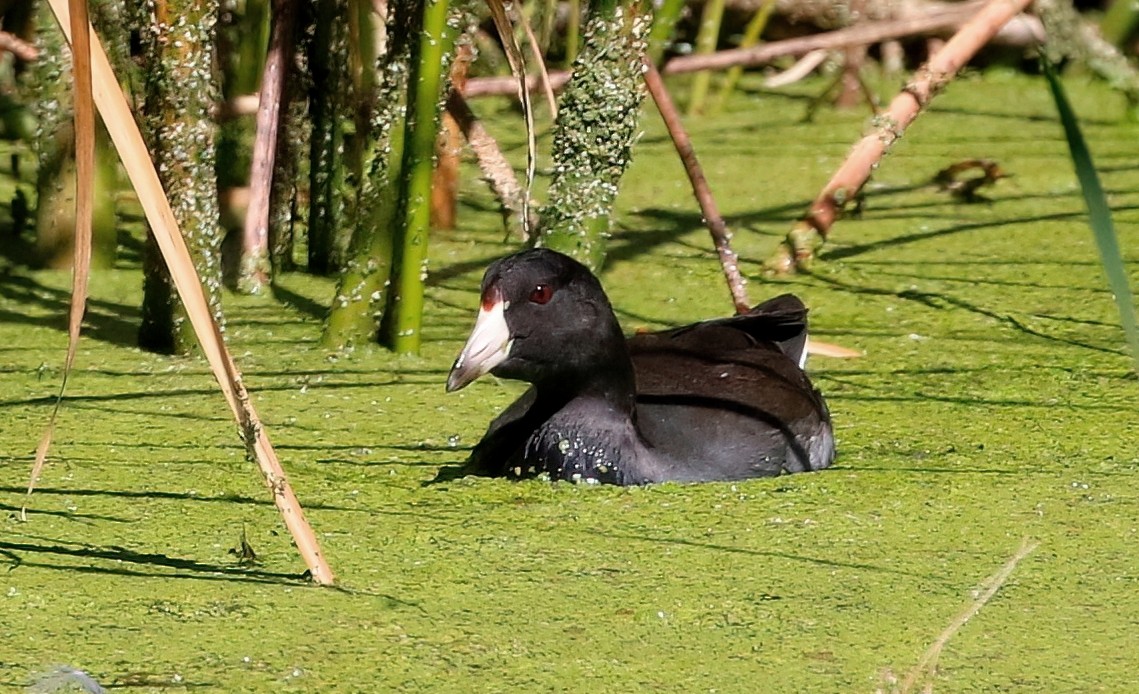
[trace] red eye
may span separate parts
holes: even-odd
[[[535,287],[530,294],[529,299],[530,302],[538,304],[545,304],[553,297],[553,288],[548,285],[540,284],[535,286]]]

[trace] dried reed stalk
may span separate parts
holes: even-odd
[[[94,167],[94,109],[92,91],[90,51],[90,33],[86,0],[71,0],[70,30],[74,37],[72,56],[74,95],[73,115],[75,138],[76,182],[76,207],[74,237],[72,286],[68,326],[68,344],[60,388],[47,425],[38,445],[20,518],[27,521],[27,501],[33,492],[44,467],[53,437],[69,375],[73,367],[86,306],[92,247]]]
[[[525,237],[530,238],[535,232],[530,226],[530,196],[536,172],[536,137],[532,104],[529,95],[529,80],[527,76],[524,57],[514,32],[510,12],[504,0],[488,0],[487,4],[512,71],[511,82],[514,90],[518,95],[523,108],[527,137],[527,162],[526,191],[522,198],[522,221]],[[542,81],[552,93],[552,80],[545,73],[544,63],[540,63],[543,76]]]
[[[91,57],[94,100],[143,208],[205,355],[238,424],[247,448],[257,463],[314,582],[328,586],[334,582],[334,574],[321,553],[317,540],[279,462],[211,312],[182,236],[132,113],[97,36],[91,31]],[[72,38],[70,14],[66,0],[48,0],[69,42]]]
[[[460,92],[453,90],[447,96],[446,111],[455,121],[474,154],[482,176],[488,183],[501,204],[504,218],[508,231],[517,226],[522,242],[529,241],[528,229],[537,229],[538,221],[533,205],[525,207],[530,216],[528,223],[521,222],[524,211],[523,200],[528,193],[519,182],[512,166],[503,154],[497,142],[472,111]]]

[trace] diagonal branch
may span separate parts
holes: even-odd
[[[978,12],[985,0],[971,0],[916,16],[867,23],[823,33],[764,43],[750,47],[725,50],[709,55],[678,56],[669,60],[660,71],[665,75],[724,69],[735,66],[756,67],[786,56],[800,57],[816,50],[838,50],[854,46],[867,45],[908,36],[946,33],[960,27]],[[518,84],[515,77],[483,77],[470,80],[465,92],[468,98],[494,94],[504,95],[515,93]],[[555,89],[560,89],[568,81],[570,73],[565,70],[549,73],[549,83]],[[540,86],[539,80],[532,76],[526,81],[531,92]],[[1032,25],[1035,33],[1038,22]]]
[[[641,57],[644,67],[644,79],[649,92],[657,106],[685,168],[718,254],[737,314],[745,314],[751,307],[746,290],[745,281],[739,271],[737,256],[730,246],[731,235],[716,203],[686,131],[683,126],[678,112],[651,58],[646,55]]]
[[[918,69],[912,79],[892,101],[888,110],[876,119],[877,127],[859,141],[845,161],[809,208],[807,214],[789,231],[786,239],[765,265],[770,272],[791,273],[797,266],[805,266],[813,260],[815,251],[823,243],[845,204],[854,199],[891,146],[956,74],[1001,28],[1029,5],[1032,0],[992,0],[974,16],[925,64]]]

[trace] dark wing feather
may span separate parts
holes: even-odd
[[[722,346],[753,344],[766,342],[774,344],[796,364],[801,364],[807,338],[807,309],[800,299],[791,294],[784,294],[766,301],[754,307],[746,314],[700,322],[682,327],[651,334],[666,336],[686,344],[706,344],[710,336],[707,331],[718,326],[732,329],[737,334],[721,333],[716,338],[727,341]],[[740,343],[745,337],[750,338],[751,343]]]
[[[785,295],[761,304],[746,315],[703,322],[674,330],[636,335],[628,341],[636,375],[638,423],[649,444],[695,465],[719,468],[746,476],[828,466],[834,454],[826,405],[798,364],[806,339],[806,309],[796,297]],[[750,458],[753,466],[740,465]],[[763,450],[761,457],[750,457]],[[707,477],[718,477],[707,470]]]

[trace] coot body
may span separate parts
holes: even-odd
[[[806,307],[793,295],[778,296],[744,314],[625,338],[599,281],[581,263],[549,249],[531,249],[496,261],[487,269],[482,284],[481,307],[474,329],[449,374],[447,389],[458,390],[485,373],[529,382],[533,386],[492,422],[468,462],[468,473],[524,478],[546,472],[554,479],[630,485],[667,481],[735,480],[826,468],[834,459],[834,440],[827,406],[801,368],[806,346]]]

